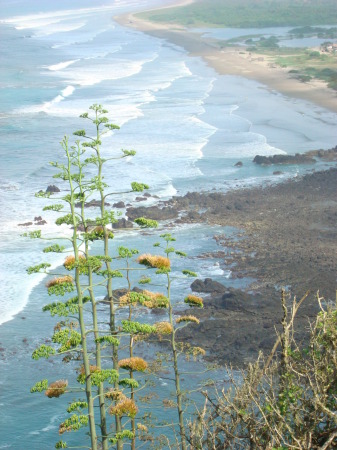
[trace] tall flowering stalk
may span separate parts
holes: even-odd
[[[81,138],[71,147],[66,136],[61,144],[65,154],[66,163],[50,163],[60,171],[55,176],[63,181],[67,186],[68,194],[58,199],[60,203],[47,206],[43,209],[67,213],[56,220],[56,225],[67,225],[71,227],[71,236],[59,238],[72,244],[72,254],[66,257],[63,268],[74,275],[59,274],[47,283],[49,295],[63,296],[76,291],[76,296],[62,302],[54,302],[44,307],[44,311],[49,311],[52,315],[66,318],[56,325],[52,339],[54,346],[42,345],[33,352],[33,359],[46,358],[56,354],[63,354],[65,363],[74,360],[82,362],[77,379],[86,395],[86,401],[80,400],[71,404],[67,410],[72,415],[61,424],[59,430],[60,434],[77,430],[88,424],[92,450],[99,448],[106,450],[116,445],[118,450],[123,449],[123,440],[130,439],[134,442],[134,432],[122,428],[122,418],[128,403],[124,398],[123,408],[120,401],[106,385],[113,385],[113,392],[118,392],[119,376],[118,348],[121,335],[130,332],[117,326],[112,285],[112,278],[123,277],[119,270],[112,270],[109,243],[114,236],[108,225],[116,221],[114,211],[105,210],[105,200],[107,196],[119,193],[105,193],[106,185],[103,180],[103,165],[107,160],[102,158],[100,150],[102,136],[106,131],[119,129],[117,125],[111,124],[106,116],[107,112],[99,105],[90,106],[90,113],[84,113],[81,117],[90,121],[95,126],[96,135],[93,139],[83,130],[76,131],[74,135]],[[102,285],[106,286],[110,311],[109,316],[109,330],[100,329],[97,311],[98,301],[94,291]],[[65,379],[49,384],[47,380],[41,380],[32,389],[32,393],[45,391],[48,398],[57,397],[73,390]],[[89,198],[97,192],[100,196],[100,215],[92,220],[85,216],[85,205]],[[103,351],[112,347],[113,368],[108,368],[102,365]],[[99,256],[90,254],[90,242],[103,242],[103,255]],[[50,273],[50,264],[42,263],[27,269],[30,274],[39,272]],[[45,248],[44,252],[64,253],[66,248],[57,243]],[[132,182],[130,192],[139,192],[149,187],[144,183]],[[134,221],[142,227],[156,226],[156,222],[141,218]],[[111,428],[107,422],[107,411],[115,417],[115,427]],[[32,238],[42,238],[41,230],[25,234]],[[123,150],[120,158],[136,155],[134,151]],[[67,443],[59,441],[55,448],[67,448]],[[51,194],[40,191],[36,196],[49,198]],[[95,416],[96,405],[99,409],[100,417],[99,421]],[[86,324],[88,312],[92,318],[91,323]],[[95,174],[88,179],[89,170]],[[129,416],[134,417],[135,407]],[[99,423],[100,433],[95,429]]]
[[[181,386],[181,376],[179,368],[178,359],[180,348],[176,338],[176,334],[179,329],[189,323],[199,323],[198,319],[193,316],[182,316],[175,321],[174,316],[174,312],[171,294],[172,277],[171,276],[171,262],[170,255],[174,254],[181,257],[187,256],[186,254],[175,249],[171,244],[176,240],[170,233],[160,235],[164,244],[159,242],[153,246],[162,248],[165,256],[159,255],[143,254],[138,257],[138,262],[150,268],[156,269],[156,274],[166,276],[166,283],[168,307],[168,322],[162,322],[155,325],[157,329],[157,333],[161,335],[165,335],[169,336],[172,355],[177,410],[179,427],[180,441],[180,446],[181,450],[187,450],[187,438],[185,425],[183,399],[183,394]],[[190,295],[185,298],[185,302],[190,306],[197,307],[203,307],[203,302],[201,298]],[[196,276],[195,273],[189,270],[184,270],[182,275],[189,276]],[[202,354],[203,350],[200,348],[198,354]],[[183,324],[177,327],[176,324]]]

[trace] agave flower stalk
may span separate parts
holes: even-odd
[[[85,388],[88,406],[89,425],[92,450],[97,450],[97,440],[94,410],[94,402],[91,383],[89,358],[87,346],[87,335],[84,321],[83,306],[83,299],[82,288],[80,282],[79,268],[75,267],[75,281],[78,298],[79,316],[79,320],[83,353],[83,364],[85,372]],[[78,240],[78,225],[77,227],[78,219],[75,210],[75,193],[73,185],[71,170],[71,163],[72,157],[69,150],[68,139],[64,138],[62,145],[67,157],[68,165],[67,169],[70,191],[70,202],[69,202],[73,226],[73,236],[72,241],[75,257],[75,261],[79,262],[80,258],[77,238]]]
[[[186,431],[184,421],[183,398],[180,380],[180,374],[178,364],[178,351],[176,339],[176,330],[174,326],[173,309],[171,298],[171,284],[172,282],[170,274],[171,266],[171,262],[169,257],[170,253],[175,252],[171,244],[175,239],[169,234],[167,233],[160,236],[166,243],[164,251],[167,257],[145,254],[138,257],[138,262],[148,267],[157,269],[157,274],[164,274],[166,277],[166,282],[168,305],[169,322],[157,324],[157,333],[170,335],[170,343],[172,352],[174,375],[175,386],[177,405],[178,418],[180,434],[180,446],[181,450],[187,450],[187,446]],[[161,247],[160,243],[155,243],[154,247]],[[178,254],[183,254],[180,252],[176,252]]]
[[[102,368],[101,361],[101,344],[98,326],[97,305],[93,288],[93,266],[90,264],[89,243],[88,239],[84,239],[84,258],[88,262],[87,266],[88,290],[91,301],[92,310],[93,326],[95,342],[95,352],[96,366],[100,369]],[[83,168],[84,164],[81,160],[81,157],[84,153],[84,149],[80,147],[79,140],[76,144],[77,152],[78,178],[78,185],[80,197],[81,217],[82,224],[84,228],[86,234],[88,230],[84,207],[86,197],[85,192],[85,186],[83,182]],[[103,450],[108,450],[109,446],[108,437],[104,391],[104,385],[101,381],[98,386],[98,392],[100,415],[100,423],[102,446]],[[83,259],[83,255],[80,255],[80,260]]]

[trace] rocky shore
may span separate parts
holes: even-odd
[[[234,227],[238,230],[235,234],[214,236],[220,248],[213,256],[222,258],[224,268],[230,268],[233,278],[249,277],[254,280],[245,291],[227,288],[210,280],[201,280],[191,285],[192,289],[204,297],[204,309],[188,310],[201,319],[200,325],[193,324],[179,332],[181,339],[206,348],[209,359],[222,363],[231,363],[238,366],[253,360],[261,349],[267,353],[272,347],[275,340],[275,331],[279,326],[282,314],[280,304],[280,289],[285,286],[291,295],[299,298],[309,289],[310,294],[298,313],[298,329],[299,337],[305,334],[309,320],[314,318],[318,311],[315,296],[317,289],[328,300],[334,301],[336,295],[337,215],[337,168],[331,168],[326,171],[311,173],[299,179],[294,179],[278,185],[233,191],[225,194],[215,192],[205,193],[189,193],[182,197],[176,197],[148,211],[147,217],[160,219],[163,211],[163,219],[174,217],[170,224],[201,222]],[[132,208],[132,216],[145,211]]]
[[[257,357],[259,351],[269,353],[275,341],[275,330],[279,329],[282,315],[280,303],[281,288],[286,288],[290,296],[300,298],[309,290],[310,294],[300,309],[297,318],[298,339],[304,338],[310,320],[314,319],[318,311],[315,295],[317,291],[328,301],[336,301],[337,253],[337,167],[332,167],[324,171],[310,173],[300,178],[295,178],[275,185],[230,191],[226,194],[214,191],[198,193],[194,192],[148,207],[141,206],[113,205],[126,209],[127,219],[121,219],[112,227],[125,229],[132,227],[132,220],[141,216],[165,222],[165,227],[170,228],[185,223],[207,223],[211,225],[229,226],[233,232],[213,236],[219,245],[216,252],[199,255],[198,258],[220,258],[222,268],[231,271],[231,279],[250,279],[248,287],[244,290],[229,288],[211,279],[195,280],[191,286],[191,290],[204,298],[204,308],[187,310],[201,320],[200,324],[191,324],[179,331],[179,339],[204,348],[207,352],[206,359],[222,364],[230,363],[236,366],[243,366]],[[321,153],[311,152],[310,157],[324,158],[332,163],[336,158],[336,148]],[[46,222],[40,217],[35,217],[33,221],[19,226],[42,225]],[[86,204],[88,208],[96,206],[96,201]],[[271,163],[276,163],[271,156]]]

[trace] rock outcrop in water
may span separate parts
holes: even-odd
[[[126,212],[127,215],[130,220],[133,220],[139,217],[145,217],[149,219],[156,220],[164,220],[173,219],[178,217],[178,210],[174,208],[170,207],[159,208],[158,206],[152,206],[148,207],[129,207]]]
[[[253,162],[259,165],[263,165],[284,164],[312,164],[317,162],[314,158],[304,154],[287,155],[281,154],[270,156],[264,156],[256,155]]]

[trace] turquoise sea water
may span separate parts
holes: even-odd
[[[123,189],[135,180],[149,183],[152,193],[163,199],[190,191],[215,188],[221,190],[272,182],[298,174],[309,169],[295,166],[287,167],[281,177],[272,176],[273,168],[256,167],[251,161],[256,154],[293,153],[336,145],[336,114],[302,101],[287,98],[255,82],[238,77],[219,76],[199,58],[189,58],[184,50],[169,43],[120,26],[111,18],[115,15],[162,4],[160,0],[94,2],[90,1],[57,2],[0,0],[1,59],[0,80],[0,195],[1,218],[0,227],[1,288],[0,312],[0,448],[43,450],[51,449],[57,439],[58,422],[64,417],[64,399],[49,401],[42,396],[29,394],[29,388],[46,374],[55,379],[73,377],[71,369],[55,361],[34,364],[30,357],[32,350],[48,336],[54,321],[41,312],[41,306],[49,301],[42,276],[27,276],[25,268],[40,261],[42,245],[19,236],[26,229],[17,225],[40,216],[44,201],[34,198],[34,192],[56,183],[48,161],[63,158],[59,143],[64,135],[84,126],[78,117],[93,102],[102,103],[109,110],[113,121],[121,126],[121,130],[105,138],[103,144],[105,155],[112,156],[122,148],[135,148],[138,156],[125,163],[108,165],[105,176],[108,184]],[[191,256],[187,261],[201,278],[211,277],[227,285],[234,285],[228,269],[214,260],[195,258],[199,254],[217,249],[212,236],[222,230],[201,226],[186,226],[174,230],[180,248]],[[132,232],[127,235],[129,246],[145,247],[144,237]],[[61,231],[53,223],[53,216],[46,216],[45,234]],[[181,293],[189,292],[189,282],[177,284],[174,294],[178,300]],[[239,159],[245,163],[240,170],[233,166]],[[53,257],[52,261],[55,267],[64,260]],[[116,237],[116,244],[124,242],[125,236]],[[127,195],[122,201],[133,201]]]

